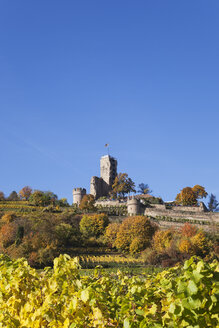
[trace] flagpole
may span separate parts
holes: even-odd
[[[107,147],[108,157],[109,155],[109,144],[107,144],[109,143],[105,144],[106,149]]]

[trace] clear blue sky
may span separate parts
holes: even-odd
[[[172,200],[183,186],[204,185],[209,193],[215,193],[219,199],[219,154],[218,150],[219,130],[219,0],[165,0],[98,0],[21,0],[1,0],[0,5],[0,138],[1,142],[0,189],[7,195],[13,190],[19,191],[24,185],[30,185],[33,189],[50,190],[71,201],[72,187],[88,187],[91,175],[99,175],[99,158],[107,152],[103,145],[110,142],[110,153],[118,159],[120,172],[127,172],[136,183],[148,183],[155,195],[162,196],[164,200]]]

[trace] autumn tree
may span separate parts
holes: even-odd
[[[19,196],[20,194],[21,199],[28,200],[30,197],[32,193],[32,189],[28,186],[23,187],[19,192]]]
[[[199,199],[206,198],[208,194],[203,186],[197,185],[195,185],[192,189],[196,197],[196,199]]]
[[[153,238],[153,247],[157,252],[161,252],[161,253],[167,250],[170,246],[173,239],[174,231],[170,229],[168,230],[160,230],[156,231],[156,232]]]
[[[79,205],[79,208],[83,211],[94,211],[95,209],[95,205],[94,207],[95,200],[93,195],[89,194],[85,195],[84,195]]]
[[[179,194],[177,194],[176,198],[176,202],[185,206],[193,205],[197,205],[198,199],[200,199],[207,196],[207,191],[206,193],[205,188],[199,185],[197,185],[192,188],[191,187],[187,187],[183,188]]]
[[[14,243],[16,239],[17,229],[17,225],[12,222],[5,224],[1,227],[0,234],[0,241],[3,247],[6,248],[13,244]]]
[[[117,234],[119,230],[120,224],[118,223],[112,223],[108,225],[105,232],[105,239],[108,244],[112,247],[116,246],[115,245],[115,243],[117,236]]]
[[[189,223],[185,223],[181,228],[180,231],[182,235],[182,236],[187,237],[191,237],[195,235],[196,235],[197,231],[198,231],[197,227]]]
[[[0,192],[0,201],[4,201],[5,199],[4,193],[1,191]]]
[[[109,220],[107,215],[105,214],[96,214],[92,215],[84,215],[81,220],[80,223],[80,230],[83,236],[87,238],[88,237],[98,237],[102,234],[104,234],[106,228],[109,223]]]
[[[152,189],[151,191],[148,184],[140,183],[138,186],[138,192],[142,194],[148,194],[152,193]]]
[[[217,212],[219,209],[219,202],[217,200],[215,195],[211,193],[210,198],[209,196],[208,208],[210,212]]]
[[[137,216],[135,217],[130,217],[125,219],[121,224],[118,231],[117,236],[115,243],[116,248],[123,251],[130,251],[130,248],[132,243],[135,238],[138,238],[139,240],[135,240],[135,248],[137,243],[139,251],[139,241],[141,244],[141,250],[142,250],[150,244],[151,240],[156,229],[155,225],[151,223],[151,222],[148,217],[142,216]]]
[[[113,184],[112,187],[112,193],[113,197],[117,198],[119,195],[119,197],[123,197],[127,194],[131,192],[136,192],[135,187],[135,183],[131,180],[133,179],[129,178],[127,173],[119,173],[115,179]]]

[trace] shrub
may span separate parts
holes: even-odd
[[[140,237],[135,237],[132,241],[130,245],[129,250],[132,255],[140,252],[145,249],[145,240]]]
[[[55,228],[56,237],[60,246],[68,246],[77,245],[78,242],[80,237],[80,231],[78,231],[74,226],[73,228],[70,224],[64,223],[58,224]]]
[[[13,244],[14,243],[16,239],[17,229],[17,225],[13,223],[10,223],[3,225],[0,231],[0,240],[4,248],[6,248]]]
[[[160,230],[156,231],[156,232],[153,238],[153,243],[154,249],[158,252],[163,252],[167,250],[170,246],[173,239],[173,231],[169,229],[170,230]]]
[[[145,247],[149,246],[153,235],[156,229],[156,227],[147,217],[141,216],[138,216],[134,217],[126,218],[122,223],[119,228],[119,229],[115,243],[115,246],[120,250],[125,251],[129,251],[129,248],[133,240],[137,237],[139,237],[143,242],[144,240],[144,247]]]
[[[86,195],[84,195],[79,205],[79,207],[81,210],[88,211],[94,211],[95,209],[94,205],[95,201],[94,196],[90,194]]]
[[[199,256],[203,256],[207,254],[209,251],[209,242],[206,236],[203,231],[198,232],[196,235],[191,238],[191,241],[193,245],[195,254]]]
[[[13,212],[9,212],[5,214],[4,214],[1,219],[2,222],[7,223],[14,221],[15,217],[16,219],[16,214]]]
[[[194,255],[195,254],[194,249],[194,247],[190,239],[186,238],[188,239],[182,239],[179,243],[179,247],[178,245],[179,250],[181,253],[185,253],[190,255]]]
[[[196,227],[193,225],[189,223],[185,223],[180,230],[181,234],[186,237],[190,237],[194,236],[197,232],[198,231],[197,227]]]
[[[157,264],[156,261],[157,256],[157,252],[153,249],[151,248],[147,248],[142,252],[141,253],[141,257],[145,263],[153,265]]]
[[[81,220],[80,223],[80,230],[84,237],[98,237],[102,234],[104,234],[106,228],[109,223],[109,220],[107,215],[105,214],[97,214],[93,215],[84,215]]]
[[[112,223],[108,225],[105,232],[105,239],[108,244],[112,247],[116,246],[115,245],[116,237],[117,239],[117,234],[119,230],[120,224],[118,223]]]

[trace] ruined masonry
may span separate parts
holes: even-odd
[[[95,199],[97,199],[104,196],[108,196],[111,189],[112,189],[112,185],[117,175],[117,161],[115,158],[108,155],[106,155],[101,157],[100,162],[100,177],[94,176],[91,178],[90,185],[90,194],[92,194],[93,195]],[[75,204],[79,204],[81,200],[86,193],[86,189],[82,188],[74,188],[73,191],[73,203]]]

